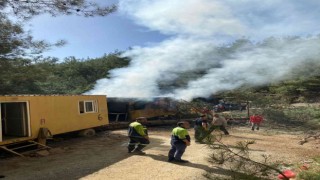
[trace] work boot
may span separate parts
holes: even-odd
[[[128,153],[130,153],[134,151],[135,147],[136,146],[132,146],[130,145],[126,148],[128,149]]]
[[[134,150],[132,153],[139,155],[145,155],[146,153],[140,150]]]
[[[188,163],[190,161],[179,159],[181,160],[175,160],[175,162],[182,163]]]
[[[174,157],[169,157],[168,160],[168,162],[171,162],[175,160]]]

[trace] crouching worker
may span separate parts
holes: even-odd
[[[168,157],[168,162],[172,162],[172,161],[184,163],[188,162],[189,161],[183,160],[181,158],[185,151],[186,147],[190,145],[190,143],[191,139],[187,130],[190,126],[188,122],[186,121],[182,121],[177,123],[178,127],[177,127],[172,130],[171,141],[171,149],[169,150]]]
[[[134,152],[140,154],[145,154],[145,153],[141,151],[147,144],[150,144],[149,138],[148,136],[147,129],[140,124],[147,121],[146,118],[137,118],[136,120],[129,125],[128,131],[128,135],[130,140],[128,146],[128,153]]]

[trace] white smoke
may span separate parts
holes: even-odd
[[[218,92],[224,90],[230,90],[245,85],[253,86],[256,85],[261,85],[290,78],[291,71],[296,68],[302,66],[306,63],[311,62],[316,62],[320,63],[320,38],[316,37],[315,38],[293,39],[290,40],[286,39],[272,39],[272,41],[265,44],[260,44],[251,49],[244,51],[237,51],[232,54],[232,58],[227,58],[221,61],[223,67],[219,68],[213,68],[208,71],[206,75],[196,80],[189,82],[188,87],[183,89],[178,89],[174,91],[173,95],[178,98],[189,99],[196,97],[206,97],[215,92]]]
[[[149,47],[135,47],[123,55],[132,58],[130,66],[126,68],[116,69],[111,72],[111,78],[99,80],[95,88],[88,94],[106,94],[110,97],[144,97],[168,95],[178,98],[187,99],[200,96],[205,97],[222,90],[229,90],[245,85],[259,85],[288,78],[288,74],[296,67],[307,61],[319,61],[320,49],[320,39],[315,35],[319,34],[320,24],[318,20],[320,13],[320,1],[313,0],[301,2],[288,0],[278,1],[274,0],[262,1],[248,0],[244,1],[222,0],[120,0],[120,12],[132,19],[138,24],[170,36],[169,39]],[[159,82],[174,81],[183,73],[190,74],[202,70],[205,74],[190,81],[185,87],[164,93],[158,87]],[[288,36],[300,36],[300,38],[288,38]]]

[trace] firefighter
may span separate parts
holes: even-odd
[[[146,122],[146,118],[140,117],[142,118],[136,118],[135,122],[130,123],[128,130],[128,135],[130,140],[128,144],[128,153],[130,153],[134,152],[140,154],[146,154],[140,150],[142,150],[142,149],[150,143],[147,131],[147,128],[143,127],[144,126],[140,123]]]
[[[186,163],[189,161],[185,160],[182,160],[181,158],[185,151],[186,147],[190,145],[190,143],[191,139],[187,130],[190,126],[189,122],[185,121],[181,121],[176,125],[179,125],[172,130],[171,141],[171,149],[169,150],[168,157],[168,162],[175,162]]]

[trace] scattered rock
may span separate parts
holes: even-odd
[[[65,152],[65,150],[61,148],[53,148],[48,151],[52,154],[56,154]]]
[[[42,151],[37,151],[36,153],[37,155],[45,157],[46,156],[50,155],[49,151],[47,150],[40,150]]]

